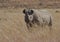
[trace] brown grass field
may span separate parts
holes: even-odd
[[[51,31],[50,32],[49,28],[43,28],[43,29],[39,27],[34,27],[36,28],[32,27],[31,30],[31,31],[30,33],[26,26],[24,20],[24,14],[22,12],[23,9],[0,9],[0,42],[60,42],[60,9],[47,9],[48,10],[52,13],[53,19],[53,26]],[[57,12],[55,11],[57,10]]]

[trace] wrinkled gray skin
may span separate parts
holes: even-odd
[[[41,26],[45,25],[49,25],[47,26],[52,27],[52,17],[48,11],[44,10],[39,10],[41,11],[34,9],[24,9],[23,12],[25,15],[25,21],[28,28],[33,26],[31,25],[35,23],[38,25],[42,25]]]

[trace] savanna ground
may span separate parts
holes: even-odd
[[[22,12],[23,9],[0,9],[0,42],[60,42],[60,9],[46,9],[48,10],[52,13],[53,19],[53,26],[51,31],[50,32],[49,28],[43,28],[43,29],[39,27],[33,28],[31,28],[31,32],[30,33],[26,26],[24,20],[24,14]],[[56,12],[56,10],[57,10],[57,11]]]

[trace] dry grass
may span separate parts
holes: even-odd
[[[21,8],[25,7],[36,8],[60,8],[60,0],[0,0],[0,8]]]
[[[49,28],[43,28],[43,31],[42,28],[38,27],[36,28],[32,28],[31,31],[33,32],[29,32],[27,28],[26,27],[24,20],[24,16],[22,12],[23,9],[0,9],[0,42],[60,42],[60,18],[59,20],[60,16],[60,9],[46,9],[49,10],[51,12],[54,18],[53,21],[53,26],[52,31],[49,31]],[[58,10],[58,12],[55,11]]]

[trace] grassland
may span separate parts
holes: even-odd
[[[52,13],[53,19],[53,24],[52,31],[49,31],[49,28],[44,28],[42,31],[42,28],[38,27],[36,28],[32,27],[31,32],[29,32],[25,24],[24,19],[24,14],[22,12],[23,9],[0,9],[0,42],[60,42],[60,9],[46,9],[48,10]],[[57,10],[57,11],[56,12],[56,10]]]

